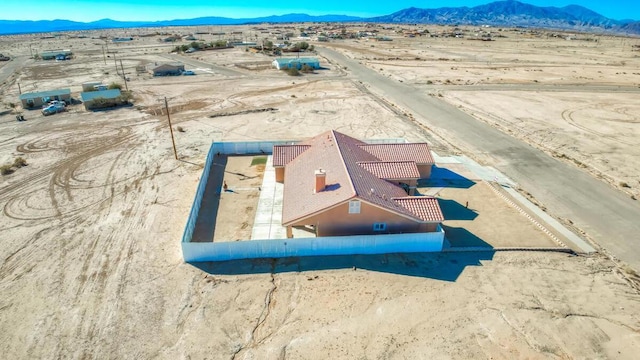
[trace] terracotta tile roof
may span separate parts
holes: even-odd
[[[366,143],[335,131],[329,131],[297,144],[300,146],[310,146],[286,164],[285,169],[285,182],[283,198],[283,213],[282,222],[284,226],[356,197],[375,205],[419,221],[426,221],[415,209],[404,206],[394,198],[407,198],[406,192],[401,187],[380,178],[358,163],[372,163],[379,162],[378,158],[363,149]],[[326,176],[326,190],[314,193],[315,179],[314,172],[319,169],[325,170]],[[274,146],[274,159],[277,151]],[[290,150],[277,150],[285,152]]]
[[[273,149],[273,166],[277,167],[284,166],[294,159],[311,146],[307,145],[275,145]]]
[[[403,207],[407,209],[417,217],[426,222],[444,222],[444,217],[438,203],[436,198],[425,196],[414,196],[410,197],[406,197],[399,198],[395,198],[392,200],[399,204]]]
[[[310,151],[305,151],[285,165],[285,180],[283,198],[283,212],[282,223],[285,224],[317,212],[347,200],[355,196],[355,191],[349,177],[333,134],[329,131],[302,142],[298,145],[306,145],[311,147]],[[315,180],[314,171],[322,168],[326,173],[327,190],[314,194]]]
[[[415,162],[411,161],[404,161],[390,162],[376,161],[374,162],[358,162],[359,165],[380,179],[420,179],[420,174]]]
[[[394,144],[368,144],[360,145],[361,148],[373,155],[381,161],[414,161],[417,165],[428,164],[435,164],[429,147],[427,143],[396,143]]]

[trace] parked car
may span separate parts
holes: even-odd
[[[54,114],[64,111],[65,111],[65,107],[63,103],[57,102],[58,103],[51,104],[42,109],[42,113],[45,117],[46,116]]]
[[[194,71],[188,70],[187,70],[183,72],[183,75],[195,75]]]

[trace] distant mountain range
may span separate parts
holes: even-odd
[[[535,27],[569,29],[591,29],[596,28],[607,29],[620,28],[626,24],[624,22],[608,18],[584,7],[576,5],[571,5],[563,7],[540,7],[516,1],[499,1],[470,8],[466,7],[429,9],[408,8],[389,15],[368,19],[371,21],[389,23],[422,23],[487,25]]]
[[[409,8],[388,15],[370,18],[336,15],[311,16],[306,14],[289,14],[277,16],[237,19],[221,17],[203,17],[191,19],[160,21],[145,21],[125,22],[106,19],[86,23],[63,20],[22,21],[0,20],[0,34],[34,33],[102,29],[152,27],[219,25],[233,25],[257,23],[339,22],[411,23],[432,24],[456,24],[533,27],[590,31],[605,31],[633,34],[640,34],[640,21],[628,20],[616,20],[608,18],[584,7],[576,5],[561,7],[540,7],[512,0],[495,2],[470,8],[466,7],[429,9]]]

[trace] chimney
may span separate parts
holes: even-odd
[[[326,185],[326,174],[325,170],[321,169],[317,169],[319,170],[315,170],[314,175],[315,173],[315,186],[314,193],[316,193],[320,192],[324,190]]]

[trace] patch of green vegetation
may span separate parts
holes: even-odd
[[[262,165],[266,164],[267,160],[267,157],[265,156],[257,156],[252,159],[251,166],[258,165]]]

